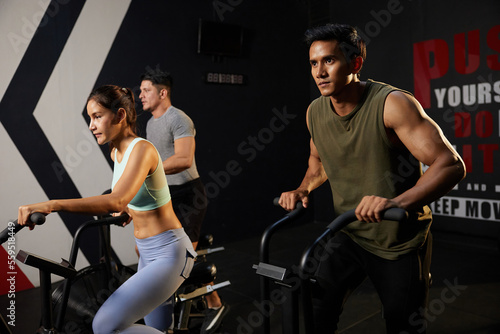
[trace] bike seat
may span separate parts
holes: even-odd
[[[190,276],[186,279],[182,285],[197,285],[212,283],[215,279],[217,272],[216,266],[210,262],[195,262],[192,270]]]

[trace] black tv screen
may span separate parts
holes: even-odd
[[[198,53],[203,54],[223,56],[232,56],[234,57],[241,56],[242,52],[243,34],[243,30],[241,26],[203,20],[200,19],[199,23],[198,46]]]

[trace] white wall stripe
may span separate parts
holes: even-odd
[[[112,173],[106,160],[95,141],[81,113],[85,108],[88,95],[93,87],[128,8],[129,2],[116,0],[103,2],[98,0],[87,1],[65,46],[35,110],[34,115],[73,181],[76,185],[82,196],[92,196],[100,193],[111,184]]]
[[[2,177],[0,193],[3,202],[5,198],[12,204],[8,206],[2,204],[2,208],[0,225],[2,230],[6,227],[8,222],[17,218],[17,210],[20,205],[39,202],[48,199],[43,191],[38,185],[37,181],[2,125],[0,125],[0,141],[2,145],[2,153],[9,159],[0,159],[0,171],[9,171],[8,177]],[[25,229],[21,230],[15,237],[15,253],[24,250],[59,262],[61,258],[69,258],[72,237],[63,222],[57,214],[51,214],[48,218],[46,223],[42,226],[37,227],[32,231]],[[18,266],[35,286],[39,286],[39,274],[37,269],[18,262]],[[89,264],[80,251],[76,268],[83,268]],[[53,282],[60,281],[61,277],[53,276]],[[6,244],[2,245],[6,250]]]
[[[83,197],[98,195],[110,187],[112,178],[112,171],[90,131],[82,115],[86,105],[86,100],[97,79],[130,4],[130,1],[116,0],[109,1],[87,0],[42,95],[34,113],[37,120],[72,180]],[[116,236],[111,239],[120,241],[112,244],[120,249],[116,250],[125,264],[137,263],[137,257],[134,250],[133,233],[130,226],[124,229],[114,229]],[[57,171],[57,164],[53,166]]]
[[[0,102],[3,97],[8,86],[17,69],[26,50],[50,2],[47,1],[15,0],[17,1],[0,1],[0,63],[0,93]]]

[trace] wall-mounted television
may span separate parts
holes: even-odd
[[[198,45],[198,53],[201,54],[237,57],[242,55],[243,39],[243,27],[236,25],[223,23],[204,20],[200,19],[199,22]]]

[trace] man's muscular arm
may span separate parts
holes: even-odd
[[[174,141],[174,146],[175,154],[163,161],[163,167],[165,174],[169,175],[178,173],[183,171],[191,167],[194,159],[195,149],[195,138],[190,136],[181,138]]]
[[[375,196],[365,196],[356,209],[357,218],[362,221],[373,222],[381,220],[381,212],[390,207],[398,207],[408,210],[414,209],[433,202],[447,193],[461,180],[465,177],[465,166],[463,161],[446,138],[437,124],[428,116],[415,98],[402,92],[397,91],[389,94],[385,103],[384,116],[384,122],[386,127],[393,130],[401,142],[417,160],[430,166],[414,186],[398,196],[392,199],[383,198]]]

